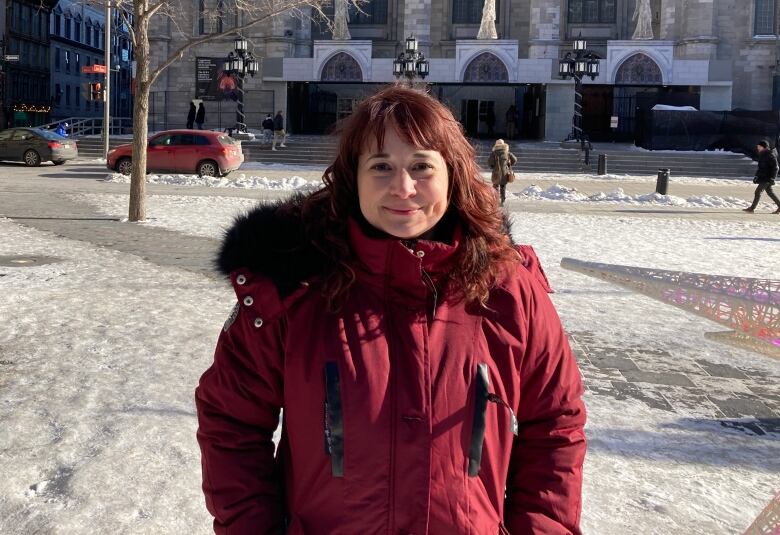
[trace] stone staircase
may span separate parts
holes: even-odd
[[[659,168],[670,168],[672,176],[690,176],[735,179],[751,179],[755,173],[756,163],[739,154],[704,152],[697,153],[664,151],[658,152],[639,150],[628,145],[596,144],[590,158],[590,173],[596,174],[599,154],[607,154],[607,173],[621,175],[656,175]],[[300,166],[325,166],[332,162],[336,147],[336,140],[327,136],[290,136],[286,143],[287,147],[271,151],[271,144],[260,141],[246,142],[242,145],[246,162]],[[512,141],[511,149],[520,159],[514,170],[520,172],[547,173],[584,173],[578,150],[561,149],[557,143],[529,142]],[[80,157],[102,158],[102,144],[100,138],[89,138],[78,139]],[[478,163],[485,169],[492,144],[482,140],[472,140],[477,149]],[[110,144],[112,148],[120,144],[129,143],[129,139],[112,138]]]

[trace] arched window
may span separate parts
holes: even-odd
[[[352,56],[346,53],[339,52],[327,61],[322,70],[321,77],[321,81],[355,81],[359,82],[363,79],[361,67]]]
[[[760,36],[767,35],[775,35],[776,30],[775,17],[775,0],[755,0],[754,5],[754,35]]]
[[[616,20],[616,0],[568,0],[568,23],[614,23]]]
[[[663,83],[663,78],[661,70],[655,61],[645,54],[638,53],[625,60],[616,73],[615,84],[628,85],[659,85]]]
[[[221,33],[230,29],[238,25],[238,12],[235,0],[197,0],[198,4],[198,34],[202,35],[214,33]]]
[[[463,79],[464,82],[508,82],[508,72],[504,63],[495,55],[488,52],[484,52],[473,59],[469,64],[465,71]]]

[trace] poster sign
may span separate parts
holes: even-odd
[[[610,127],[613,128],[618,128],[619,118],[618,116],[611,116],[610,123]]]
[[[196,98],[206,101],[237,100],[238,98],[237,82],[234,76],[225,72],[225,58],[218,58],[196,57]]]

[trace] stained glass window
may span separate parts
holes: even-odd
[[[470,62],[464,74],[463,82],[508,82],[508,72],[504,63],[495,55],[488,52],[479,55]]]

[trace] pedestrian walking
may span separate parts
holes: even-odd
[[[196,116],[197,110],[194,102],[190,102],[187,118],[186,129],[193,129],[194,123]]]
[[[753,213],[758,205],[761,195],[765,191],[770,198],[775,202],[777,209],[772,213],[780,215],[780,201],[772,188],[778,175],[778,161],[774,150],[770,148],[769,144],[766,140],[762,140],[757,144],[756,149],[758,153],[758,167],[753,182],[758,185],[755,190],[753,202],[750,207],[743,209],[744,212]]]
[[[274,126],[274,121],[270,113],[268,113],[262,123],[263,133],[265,143],[266,142],[270,142],[273,134]]]
[[[205,108],[203,103],[201,100],[198,107],[196,116],[195,121],[197,125],[197,129],[202,130],[205,122]]]
[[[286,132],[284,128],[284,120],[281,109],[279,110],[276,115],[273,122],[274,132],[273,140],[272,145],[272,150],[276,150],[277,141],[281,139],[280,147],[286,147],[285,143],[286,137]]]
[[[580,534],[582,468],[585,452],[583,389],[578,368],[549,295],[550,289],[531,246],[514,246],[492,189],[481,178],[474,151],[450,111],[430,95],[412,88],[390,87],[362,101],[342,126],[335,161],[324,171],[324,188],[274,204],[264,204],[237,219],[224,238],[217,262],[237,293],[238,303],[221,330],[212,367],[202,375],[196,394],[205,499],[218,533],[280,533],[316,535],[339,533],[449,533]],[[284,409],[278,450],[272,439]]]
[[[516,156],[509,151],[509,145],[501,139],[497,139],[494,145],[488,160],[488,164],[492,171],[491,178],[493,186],[499,194],[501,206],[504,204],[506,195],[506,184],[514,181],[514,172],[512,167],[517,161]]]
[[[517,116],[516,106],[513,103],[508,109],[505,115],[506,127],[506,134],[508,139],[514,139],[517,134],[516,128]]]

